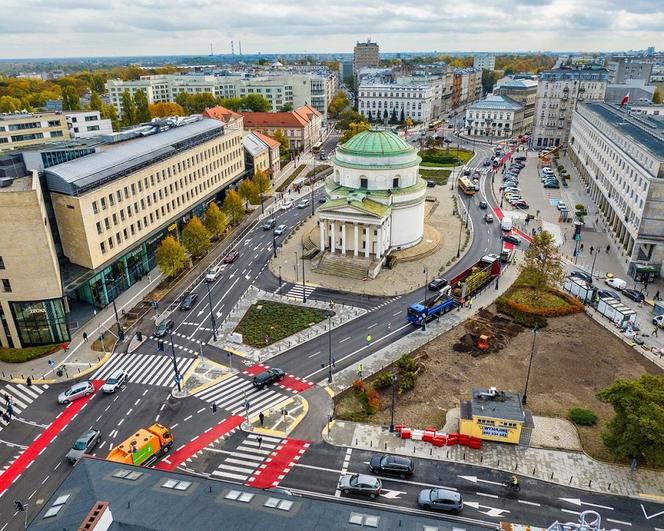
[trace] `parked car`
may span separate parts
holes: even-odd
[[[216,265],[210,268],[206,274],[205,278],[205,282],[213,282],[217,280],[217,279],[220,275],[222,270],[221,266]]]
[[[520,161],[525,162],[527,159],[527,157],[522,155],[520,156],[515,157],[515,158],[516,161]]]
[[[643,302],[645,298],[643,294],[639,291],[638,290],[629,288],[626,288],[622,290],[622,292],[626,297],[638,303]]]
[[[448,285],[448,283],[447,279],[440,277],[436,277],[438,278],[434,278],[428,285],[428,288],[433,291],[438,291]]]
[[[510,234],[506,234],[502,236],[502,240],[513,244],[518,246],[521,242],[520,238],[516,236]]]
[[[174,321],[171,319],[166,319],[162,321],[157,327],[154,336],[158,338],[162,338],[169,332],[174,328]]]
[[[277,235],[281,235],[286,231],[287,227],[285,224],[279,224],[274,230],[274,234]]]
[[[66,390],[59,394],[58,399],[59,404],[66,404],[75,400],[94,393],[94,387],[91,381],[84,381],[72,385]]]
[[[253,377],[252,381],[252,385],[258,389],[262,389],[266,386],[272,385],[274,383],[280,381],[285,377],[285,373],[283,370],[276,368],[270,368]]]
[[[484,217],[485,222],[489,223],[493,223],[494,219],[493,215],[489,213],[486,213]]]
[[[325,196],[319,198],[318,202],[322,204],[325,203],[326,203],[327,199]]]
[[[461,494],[456,491],[440,488],[434,488],[432,489],[425,489],[421,490],[418,496],[418,504],[421,508],[426,509],[438,510],[455,513],[459,513],[463,508],[463,500]]]
[[[567,210],[567,206],[565,202],[563,201],[558,201],[557,205],[556,206],[558,210]]]
[[[276,223],[276,220],[274,219],[267,219],[262,226],[263,230],[269,230],[273,229]]]
[[[369,468],[371,472],[383,475],[394,475],[404,479],[411,476],[414,472],[414,464],[412,460],[406,457],[391,455],[373,455],[369,463]]]
[[[486,209],[488,208],[488,204],[487,202],[482,200],[482,201],[479,202],[479,208],[482,209]]]
[[[620,302],[621,300],[620,296],[614,291],[606,289],[597,289],[597,296],[602,299],[606,298],[610,298]]]
[[[431,180],[427,180],[427,187],[431,187],[432,188],[436,186],[436,182]]]
[[[661,328],[664,328],[664,315],[657,315],[659,316],[655,316],[652,320],[653,325],[657,326]]]
[[[286,200],[281,204],[280,209],[283,210],[288,210],[293,206],[294,202],[291,200]]]
[[[179,308],[183,311],[190,310],[198,299],[198,295],[192,292],[188,292],[184,294]]]
[[[98,429],[92,428],[82,434],[75,442],[72,447],[66,455],[67,460],[71,463],[74,464],[81,458],[83,454],[89,454],[101,440],[101,433]]]
[[[303,198],[298,202],[297,207],[298,209],[302,209],[307,208],[310,204],[310,200],[306,198]]]
[[[520,209],[524,210],[528,210],[529,208],[529,204],[522,200],[520,200],[513,202],[512,205],[513,206]]]
[[[123,369],[117,369],[108,377],[102,387],[102,390],[104,393],[111,394],[115,393],[128,379],[128,372]]]
[[[373,476],[362,474],[345,474],[339,479],[338,488],[345,494],[350,494],[348,493],[367,495],[373,498],[379,495],[382,489],[382,485],[381,480]]]
[[[555,189],[559,189],[560,187],[559,183],[557,181],[555,182],[549,182],[545,183],[543,187],[546,188]]]
[[[619,278],[613,277],[615,278],[609,278],[604,281],[607,285],[612,287],[620,291],[624,290],[627,286],[627,282]]]
[[[585,272],[577,270],[570,272],[569,277],[573,278],[577,278],[583,280],[589,284],[593,284],[592,276],[589,274]]]
[[[223,263],[233,263],[239,256],[239,251],[237,250],[231,250],[225,255],[223,259]]]

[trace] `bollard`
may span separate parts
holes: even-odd
[[[480,463],[484,462],[483,461],[483,457],[481,454],[480,459]]]
[[[532,475],[535,475],[536,468],[534,466],[533,469]]]
[[[591,488],[592,480],[589,480],[588,488]]]
[[[499,458],[497,465],[498,469],[500,466],[500,460]]]
[[[370,446],[372,449],[372,445],[373,441],[371,439],[370,441]]]
[[[209,491],[207,492],[212,493],[212,487],[213,486],[209,485]]]
[[[567,484],[571,484],[573,477],[574,476],[570,476],[569,483]]]
[[[446,459],[447,458],[449,458],[449,451],[447,451]]]
[[[515,466],[515,469],[513,470],[517,471],[518,469],[518,462]]]
[[[385,450],[387,450],[387,443],[385,443],[385,444],[384,447],[385,445]]]
[[[430,449],[430,456],[432,456],[432,451],[434,450]]]
[[[357,446],[358,442],[357,437],[355,441],[355,446]]]
[[[552,471],[550,478],[550,480],[553,480],[554,474]]]
[[[467,453],[463,452],[463,459],[465,462],[466,458],[466,454]]]
[[[610,492],[611,488],[611,483],[609,483],[608,485],[608,489]]]
[[[413,446],[413,454],[415,454],[415,450],[416,450],[415,446]]]

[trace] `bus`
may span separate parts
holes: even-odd
[[[438,128],[443,124],[442,120],[436,120],[429,123],[428,128],[430,130],[434,130]]]
[[[468,178],[463,176],[458,179],[458,185],[465,195],[471,196],[475,194],[477,190],[475,184]]]
[[[322,147],[323,143],[322,141],[319,142],[313,145],[312,150],[312,151],[314,154],[318,154],[320,151]]]

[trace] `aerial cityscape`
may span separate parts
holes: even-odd
[[[52,2],[2,0],[0,87],[0,530],[333,530],[356,529],[443,531],[664,531],[664,11],[660,2],[529,0],[440,3],[388,1],[231,5],[202,2]]]

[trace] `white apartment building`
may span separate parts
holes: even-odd
[[[69,138],[69,133],[64,115],[60,112],[46,113],[14,113],[0,114],[0,151],[14,149],[51,142],[58,142]]]
[[[402,109],[405,117],[409,117],[416,121],[425,123],[431,121],[434,116],[435,97],[436,91],[431,84],[422,82],[409,84],[390,84],[372,83],[366,80],[358,88],[358,111],[365,116],[376,121],[382,121],[386,118],[390,118],[395,114],[398,121],[401,117]]]
[[[111,119],[102,119],[99,111],[68,111],[64,113],[67,121],[70,135],[73,138],[87,138],[105,134],[109,134],[113,132]]]
[[[486,53],[475,55],[473,59],[473,67],[480,70],[495,70],[495,55]]]
[[[537,96],[533,132],[531,139],[531,147],[539,149],[566,144],[570,131],[572,116],[578,102],[588,101],[603,100],[606,92],[608,74],[606,69],[592,66],[585,68],[560,68],[541,73],[538,83]]]
[[[508,138],[519,135],[524,133],[524,106],[508,97],[499,95],[489,95],[484,99],[474,103],[466,109],[465,126],[468,135],[473,136],[498,137]]]
[[[622,255],[627,273],[639,282],[644,272],[651,272],[660,275],[664,252],[664,139],[664,121],[647,116],[636,115],[616,105],[599,102],[579,103],[573,115],[567,155],[575,165],[605,225],[605,230],[618,250]]]

